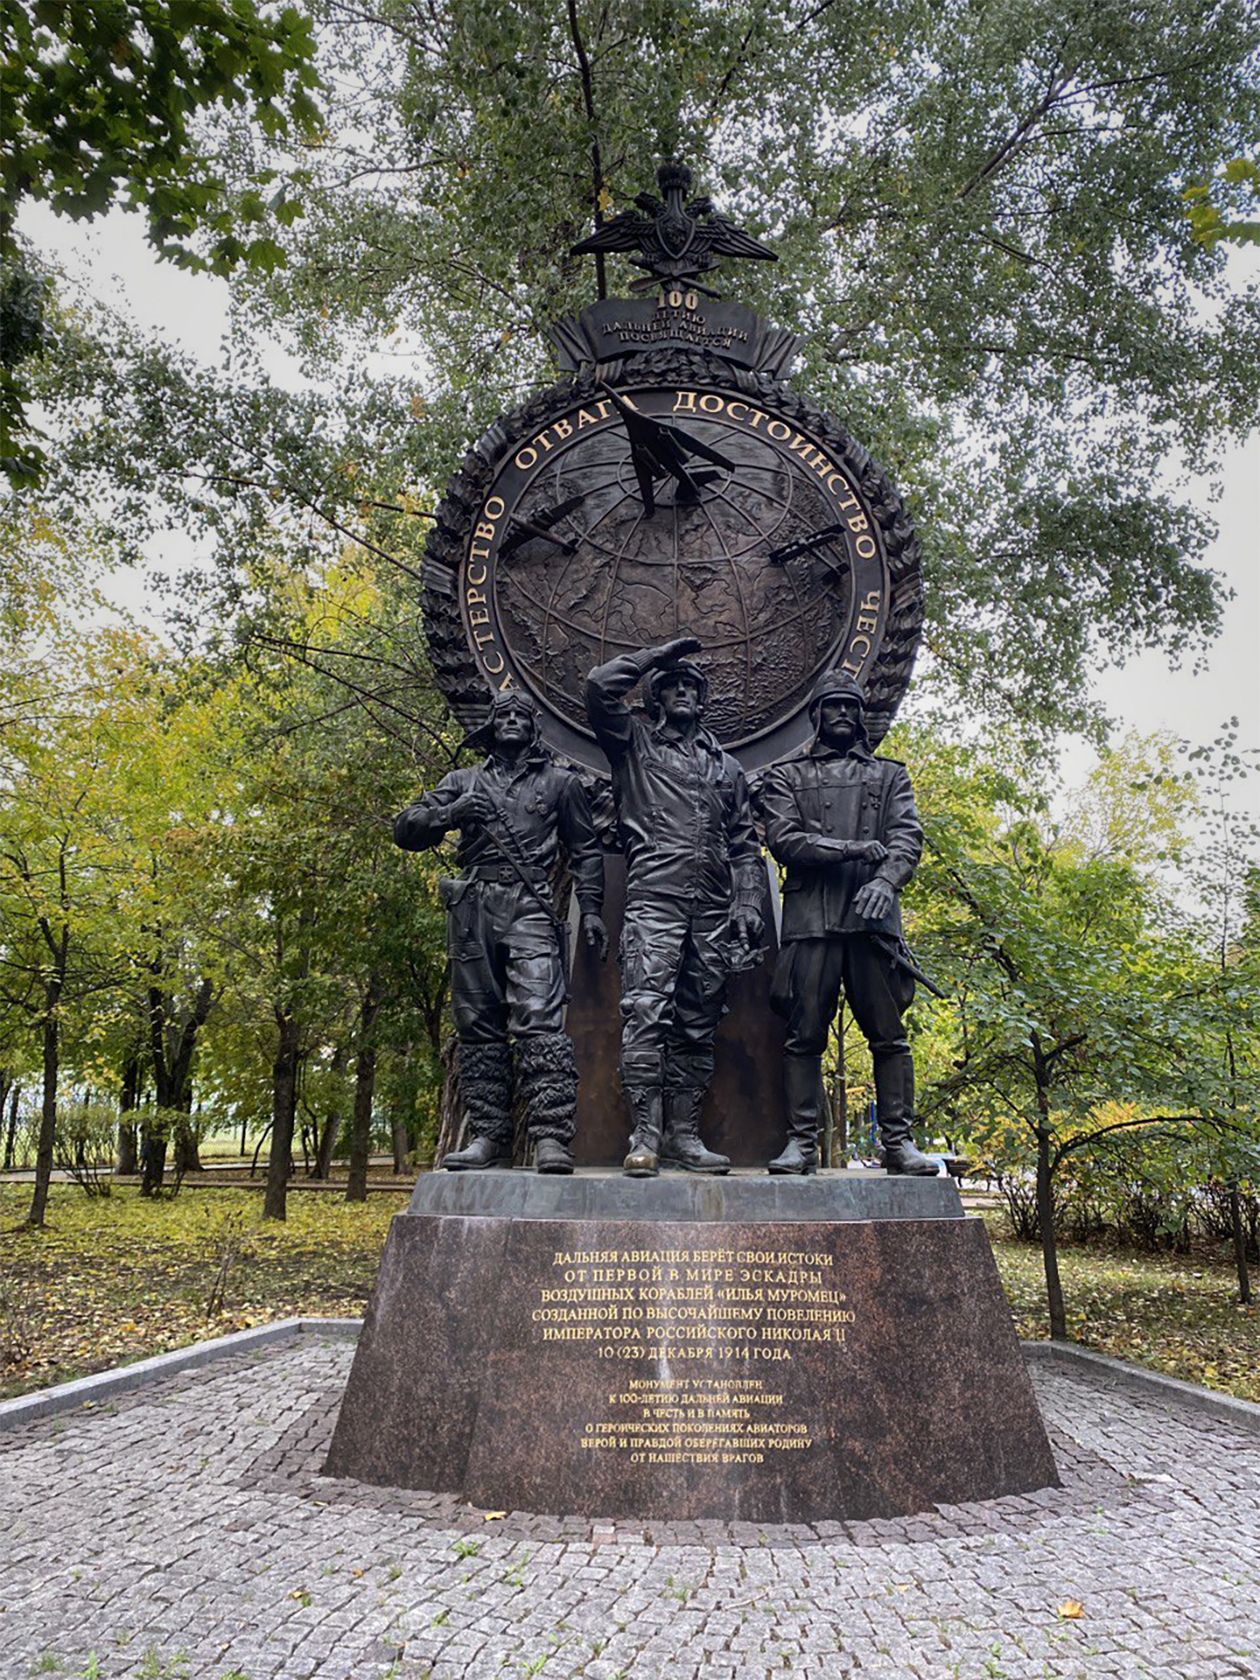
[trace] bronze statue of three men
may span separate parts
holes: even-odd
[[[627,861],[627,891],[621,946],[621,1079],[631,1131],[624,1173],[652,1177],[663,1167],[703,1174],[726,1174],[731,1162],[706,1148],[698,1132],[730,971],[754,961],[763,933],[764,865],[743,769],[702,724],[708,681],[690,657],[701,643],[683,638],[615,658],[589,674],[586,701],[591,725],[611,768],[619,840]],[[604,958],[603,857],[581,781],[543,747],[533,701],[512,689],[495,696],[486,719],[465,744],[488,750],[483,765],[455,771],[397,818],[394,838],[407,850],[431,849],[457,828],[461,879],[444,881],[461,1091],[469,1142],[442,1162],[456,1172],[511,1165],[513,1058],[538,1172],[571,1172],[578,1071],[562,1019],[567,993],[566,933],[552,906],[552,874],[562,851],[574,881],[583,936]],[[866,738],[863,691],[843,672],[824,673],[809,703],[815,733],[809,748],[766,771],[758,794],[768,849],[784,869],[782,932],[770,1002],[787,1024],[784,1070],[790,1137],[771,1174],[816,1173],[825,1102],[821,1061],[842,995],[871,1048],[884,1167],[891,1173],[932,1176],[938,1169],[913,1143],[913,1066],[903,1023],[915,986],[901,931],[899,896],[919,861],[922,835],[905,766],[873,755]],[[632,711],[628,696],[641,685],[643,713]]]

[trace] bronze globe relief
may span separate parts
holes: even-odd
[[[657,297],[603,300],[552,332],[568,376],[495,422],[468,454],[439,508],[426,553],[424,610],[436,678],[461,721],[471,724],[483,713],[488,691],[519,685],[537,699],[548,744],[580,767],[606,772],[585,716],[586,673],[622,652],[691,634],[702,640],[711,688],[705,722],[750,771],[777,760],[809,740],[808,695],[822,670],[843,667],[867,689],[870,739],[882,739],[905,691],[922,626],[919,547],[901,499],[885,474],[838,421],[779,377],[797,342],[739,305],[718,301],[670,274]]]

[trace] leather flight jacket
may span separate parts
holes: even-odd
[[[858,889],[872,879],[884,879],[898,895],[911,878],[921,854],[923,839],[908,772],[899,761],[876,757],[861,743],[842,754],[816,743],[812,750],[773,766],[763,777],[759,792],[768,847],[785,869],[781,942],[844,933],[876,934],[901,942],[901,915],[897,896],[889,915],[875,924],[855,915],[852,905]],[[838,859],[815,844],[820,839],[848,842],[881,841],[890,854],[882,864]]]
[[[677,740],[662,722],[654,724],[631,712],[625,698],[641,679],[646,668],[641,654],[626,654],[590,672],[586,707],[597,739],[610,763],[620,839],[627,861],[628,892],[635,896],[724,905],[761,915],[763,904],[763,874],[746,781],[739,763],[702,727],[688,743]]]
[[[506,885],[521,884],[522,874],[549,900],[549,882],[561,848],[565,851],[581,912],[601,914],[604,889],[603,856],[578,774],[556,764],[544,750],[534,750],[513,771],[490,758],[480,766],[453,770],[430,792],[401,813],[395,823],[395,841],[405,849],[418,851],[437,847],[451,828],[450,811],[460,797],[478,786],[488,793],[501,816],[490,825],[492,831],[507,825],[506,846],[519,867],[514,868],[501,843],[496,843],[479,824],[461,830],[456,852],[457,864],[468,878]]]

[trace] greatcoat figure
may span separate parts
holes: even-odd
[[[772,992],[772,1006],[786,1021],[785,1086],[789,1118],[788,1146],[769,1168],[772,1173],[813,1173],[817,1170],[819,1129],[825,1109],[821,1059],[842,991],[872,1052],[878,1125],[886,1171],[899,1174],[936,1175],[937,1168],[913,1142],[913,1065],[902,1019],[914,996],[914,975],[902,936],[898,895],[913,875],[923,845],[909,776],[903,764],[872,755],[865,730],[863,690],[846,674],[835,670],[820,677],[809,702],[816,735],[810,749],[767,770],[759,789],[768,846],[785,870],[781,943]]]
[[[461,831],[456,855],[463,877],[439,883],[447,911],[453,1014],[459,1049],[460,1090],[470,1139],[465,1149],[446,1155],[442,1166],[454,1171],[510,1166],[512,1146],[512,1047],[537,1169],[541,1173],[571,1173],[577,1085],[573,1047],[562,1026],[566,986],[565,934],[553,906],[551,875],[562,847],[575,883],[583,934],[603,959],[609,944],[601,916],[604,884],[603,857],[578,774],[555,763],[541,741],[534,703],[515,690],[495,695],[486,719],[464,744],[490,752],[482,766],[455,770],[396,819],[394,840],[409,851],[435,848],[453,828]]]
[[[621,946],[621,1079],[633,1132],[623,1169],[629,1176],[653,1176],[661,1165],[709,1175],[728,1172],[729,1158],[706,1149],[699,1136],[699,1117],[714,1067],[713,1037],[725,1008],[726,981],[737,947],[750,952],[762,933],[762,865],[743,771],[701,723],[708,685],[702,671],[683,657],[701,647],[692,637],[620,656],[589,673],[587,713],[611,768],[619,832],[627,863],[626,907]],[[644,677],[645,718],[632,713],[626,698]]]

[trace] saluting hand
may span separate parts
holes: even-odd
[[[689,636],[678,638],[651,650],[650,665],[655,667],[673,664],[691,654],[701,651],[702,643],[698,638]]]

